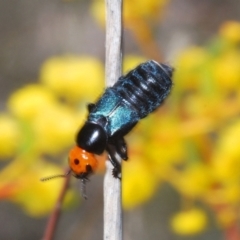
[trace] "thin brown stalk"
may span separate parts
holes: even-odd
[[[47,225],[42,240],[52,240],[56,231],[57,223],[58,223],[61,211],[61,207],[68,188],[71,175],[72,174],[69,174],[64,178],[64,182],[59,196],[53,211],[47,223]]]

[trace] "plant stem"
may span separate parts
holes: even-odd
[[[72,174],[68,174],[64,180],[63,186],[60,193],[54,209],[48,221],[42,240],[52,240],[54,236],[54,235],[61,211],[62,202],[63,202],[66,192],[67,191],[71,175]]]
[[[111,86],[117,81],[121,74],[122,70],[122,0],[105,0],[106,8],[106,74],[106,86]],[[104,181],[104,240],[122,240],[122,221],[121,186],[121,182],[119,179],[112,177],[112,166],[108,160],[106,163],[106,173]],[[118,157],[119,163],[122,160]]]
[[[226,240],[239,240],[240,235],[240,231],[239,226],[237,221],[235,224],[233,222],[232,226],[228,227],[225,232]]]

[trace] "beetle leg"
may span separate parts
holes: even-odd
[[[106,148],[106,149],[108,153],[109,159],[111,163],[113,166],[113,168],[112,173],[115,178],[117,178],[121,179],[120,175],[121,171],[121,166],[119,162],[116,157],[116,154],[117,152],[114,145],[112,145],[108,144]]]
[[[115,145],[116,149],[116,151],[123,160],[127,160],[128,158],[127,145],[125,139],[122,137],[121,137],[117,139],[114,145]]]
[[[91,113],[93,109],[96,105],[97,104],[92,103],[88,103],[87,106],[88,112]]]

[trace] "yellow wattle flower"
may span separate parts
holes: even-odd
[[[221,92],[224,91],[224,92],[229,91],[234,91],[240,87],[240,71],[239,73],[240,65],[240,55],[238,52],[234,51],[228,51],[220,57],[215,60],[212,64],[213,70],[213,79],[215,83],[215,84]]]
[[[222,182],[227,182],[231,183],[238,182],[240,179],[239,168],[240,170],[240,153],[239,149],[240,139],[239,140],[240,132],[240,120],[237,120],[227,127],[221,132],[215,149],[213,153],[212,162],[212,166],[214,170],[213,172],[218,180]]]
[[[2,159],[12,157],[15,155],[18,149],[20,144],[19,144],[21,137],[21,133],[19,125],[15,119],[8,115],[4,113],[3,113],[1,114],[0,115],[0,159]]]
[[[25,174],[20,176],[15,184],[19,185],[19,191],[16,191],[14,196],[11,197],[11,201],[21,206],[26,213],[31,216],[36,217],[40,217],[44,216],[53,210],[54,206],[55,206],[61,190],[65,179],[61,178],[54,180],[43,182],[40,181],[40,178],[53,175],[58,173],[63,174],[62,170],[57,166],[53,164],[46,163],[38,159],[35,163]],[[69,189],[67,193],[64,201],[64,205],[68,202],[72,201],[74,195],[73,190]]]
[[[132,1],[128,1],[124,2],[123,9],[123,19],[127,27],[133,23],[137,20],[141,20],[139,19],[146,20],[156,20],[161,14],[164,7],[168,2],[168,0],[140,0],[142,1],[134,0],[130,0]],[[91,9],[90,9],[92,14],[100,24],[100,25],[105,26],[105,5],[103,0],[94,0],[91,5]]]
[[[54,104],[57,102],[56,98],[50,90],[39,84],[29,84],[19,89],[12,93],[8,100],[7,105],[9,109],[17,118],[31,121],[33,119],[39,114],[44,114],[45,107]]]
[[[32,131],[36,138],[34,142],[35,147],[38,152],[42,152],[47,153],[51,155],[57,154],[61,152],[65,149],[74,144],[76,134],[80,125],[84,122],[85,115],[85,111],[80,114],[66,107],[59,104],[55,104],[57,105],[47,106],[44,111],[44,114],[39,114],[39,116],[33,120],[32,125]]]
[[[175,214],[171,220],[171,224],[172,230],[176,233],[180,235],[193,235],[201,232],[206,228],[207,224],[207,217],[204,211],[200,209],[194,208],[189,210],[178,212],[180,213]]]
[[[40,81],[59,96],[62,97],[71,102],[77,102],[85,98],[92,101],[96,99],[103,89],[104,81],[104,71],[102,63],[97,59],[92,57],[84,56],[64,55],[66,56],[60,56],[52,57],[45,61],[41,69],[40,74]]]
[[[123,60],[123,73],[126,73],[133,69],[138,65],[148,60],[144,57],[135,55],[126,55]]]
[[[169,180],[176,187],[179,192],[186,196],[193,198],[197,198],[203,196],[208,192],[210,191],[212,184],[213,178],[212,180],[211,172],[210,168],[209,168],[203,164],[198,163],[192,166],[190,166],[184,170],[179,172],[176,176]]]
[[[239,43],[240,41],[240,33],[239,35],[240,29],[240,22],[234,21],[226,21],[220,28],[219,32],[220,36],[221,36],[228,41],[232,43]]]
[[[139,205],[140,205],[150,199],[153,195],[158,185],[158,182],[156,176],[152,173],[150,168],[140,159],[135,159],[131,158],[131,161],[124,163],[123,172],[122,189],[123,207],[126,209],[131,209]]]

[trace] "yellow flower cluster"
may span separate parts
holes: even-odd
[[[173,218],[171,222],[171,226],[172,228],[177,234],[182,235],[193,235],[198,233],[202,231],[207,225],[207,218],[206,214],[203,210],[195,208],[188,210],[177,213]]]
[[[18,148],[18,143],[20,140],[20,131],[18,123],[14,118],[9,115],[3,113],[1,114],[0,115],[0,133],[1,131],[0,138],[0,157],[1,159],[5,159],[11,157],[17,152]]]
[[[140,0],[142,1],[134,0],[128,0],[123,2],[122,19],[123,17],[124,28],[130,30],[132,33],[132,35],[135,39],[138,46],[142,51],[148,58],[153,58],[156,60],[160,60],[162,56],[159,47],[159,43],[155,42],[154,35],[156,35],[156,30],[155,26],[157,25],[167,4],[170,0]],[[105,4],[104,0],[92,0],[91,8],[90,10],[93,16],[101,26],[105,26]]]
[[[124,2],[123,7],[123,17],[124,21],[127,26],[137,21],[148,20],[153,20],[157,19],[161,15],[161,11],[168,2],[168,0],[140,0],[142,1],[134,0],[129,0]],[[91,11],[93,15],[100,24],[104,26],[105,24],[105,7],[104,0],[93,0],[91,7]]]
[[[239,44],[240,40],[239,30],[240,32],[240,26],[239,22],[233,21],[226,21],[221,27],[219,32],[221,37],[225,39],[229,44]]]
[[[238,212],[240,200],[240,117],[240,41],[239,34],[240,22],[227,22],[221,27],[218,35],[205,46],[194,46],[185,50],[176,58],[173,90],[166,102],[157,112],[141,122],[136,128],[134,133],[127,138],[130,144],[130,161],[124,164],[123,176],[125,172],[123,180],[123,203],[125,207],[130,208],[138,205],[150,198],[155,191],[156,185],[155,181],[161,182],[166,181],[172,185],[181,195],[183,199],[189,199],[193,201],[200,201],[212,209],[220,226],[228,228],[239,220]],[[206,216],[202,210],[196,210],[193,203],[193,209],[184,209],[172,219],[172,227],[175,232],[181,234],[193,234],[202,231],[206,226]],[[133,172],[134,167],[138,172]]]
[[[0,159],[12,159],[8,165],[0,172],[0,196],[11,200],[23,206],[27,213],[36,216],[43,215],[47,213],[53,208],[61,188],[61,180],[57,181],[52,181],[48,184],[44,184],[38,180],[44,176],[62,173],[62,167],[60,167],[60,161],[64,161],[63,165],[67,165],[67,151],[74,143],[75,134],[84,121],[86,113],[86,106],[80,103],[86,103],[95,100],[103,89],[103,74],[104,72],[102,63],[94,58],[83,56],[82,57],[69,55],[65,56],[53,57],[45,62],[41,68],[39,83],[31,84],[25,86],[17,90],[11,94],[7,102],[8,112],[0,114],[0,128],[1,132],[0,141]],[[45,157],[56,160],[58,164],[49,163]],[[73,201],[74,192],[72,189],[68,194]]]
[[[90,96],[96,96],[100,94],[102,90],[104,81],[104,71],[102,63],[97,60],[97,59],[86,56],[81,56],[81,58],[74,56],[70,55],[68,56],[64,56],[64,58],[54,57],[51,58],[46,61],[41,68],[40,77],[41,82],[61,97],[69,101],[77,102],[85,98],[89,101],[89,100],[93,100]]]

